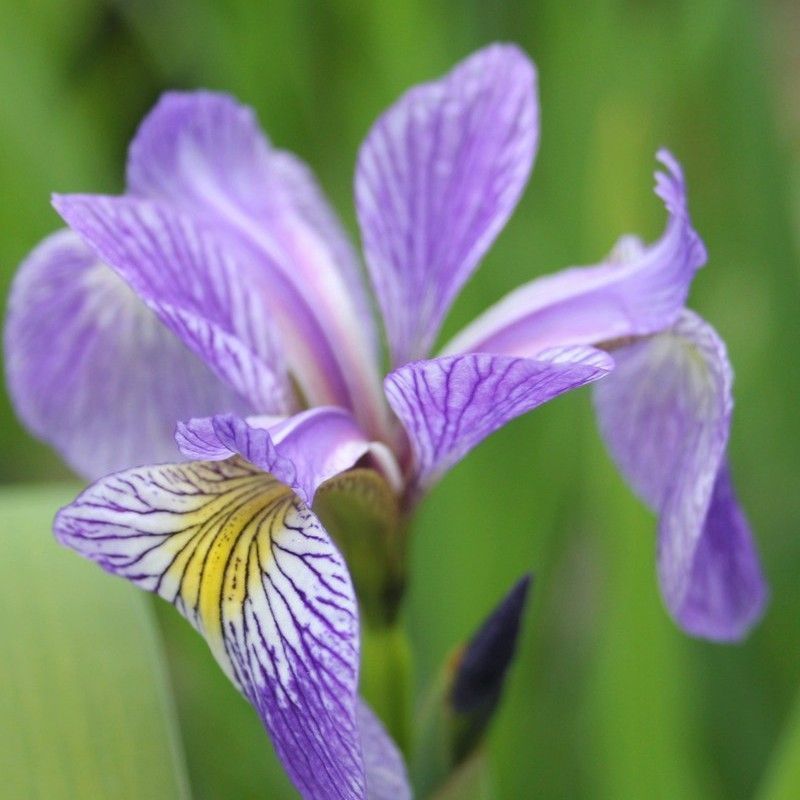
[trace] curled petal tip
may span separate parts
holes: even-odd
[[[662,147],[657,150],[656,159],[663,165],[664,165],[673,176],[682,183],[684,182],[684,174],[679,162],[672,152],[667,147]]]
[[[703,241],[691,225],[689,215],[687,193],[687,186],[683,170],[679,162],[669,150],[662,148],[657,151],[657,160],[666,168],[667,172],[655,171],[656,186],[654,191],[663,201],[668,211],[685,229],[688,260],[697,269],[707,261],[707,252]]]
[[[657,160],[667,169],[666,173],[659,170],[655,172],[656,187],[655,192],[664,202],[670,212],[677,215],[683,215],[687,214],[686,185],[683,171],[677,159],[667,150],[663,148],[657,152]]]
[[[761,621],[768,607],[770,598],[768,589],[764,586],[762,592],[754,598],[752,603],[743,616],[732,619],[714,619],[698,616],[691,612],[679,612],[677,620],[682,630],[691,636],[719,644],[739,644],[744,642],[755,628]]]
[[[704,606],[696,607],[692,599],[688,598],[684,607],[675,613],[676,620],[683,631],[692,636],[720,644],[736,644],[744,642],[762,619],[769,605],[770,596],[769,587],[760,575],[755,585],[751,587],[737,600],[742,604],[740,608],[719,613],[710,612]]]

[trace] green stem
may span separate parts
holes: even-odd
[[[382,721],[404,755],[408,758],[411,741],[412,658],[407,635],[398,621],[386,627],[363,626],[361,643],[362,659],[361,693]]]

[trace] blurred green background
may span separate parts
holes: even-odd
[[[351,186],[356,150],[374,117],[413,82],[439,75],[473,49],[495,39],[517,41],[539,65],[543,139],[532,181],[514,217],[455,307],[445,337],[513,286],[535,275],[601,258],[623,231],[657,236],[664,212],[652,194],[654,152],[667,144],[686,166],[694,219],[709,248],[710,262],[696,279],[691,302],[726,338],[737,374],[731,463],[757,536],[772,589],[772,602],[762,626],[742,646],[722,647],[688,639],[676,630],[661,607],[654,574],[654,523],[613,469],[596,432],[588,394],[577,392],[515,422],[481,446],[433,491],[417,515],[407,622],[414,646],[420,694],[452,646],[463,640],[523,570],[538,575],[519,656],[488,746],[496,798],[800,798],[800,555],[800,478],[798,233],[800,229],[800,10],[796,3],[741,0],[450,1],[125,0],[0,0],[0,293],[4,297],[17,264],[42,236],[59,226],[47,200],[51,191],[121,191],[125,147],[142,115],[165,88],[202,86],[229,91],[256,108],[273,141],[308,160],[355,235]],[[53,454],[22,431],[4,394],[0,405],[0,595],[0,798],[292,798],[256,718],[213,664],[202,641],[174,614],[57,547],[48,533],[51,514],[77,487]]]

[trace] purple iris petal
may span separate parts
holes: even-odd
[[[403,758],[397,747],[385,730],[382,724],[365,702],[361,700],[357,709],[367,789],[367,800],[411,800],[412,794]]]
[[[60,541],[108,570],[170,601],[205,638],[222,668],[259,713],[289,774],[303,797],[313,800],[358,800],[367,796],[357,691],[359,648],[357,606],[346,565],[313,513],[287,488],[253,466],[232,460],[145,467],[109,476],[88,489],[56,516],[55,533]]]
[[[516,355],[530,355],[548,347],[572,344],[595,344],[624,337],[650,334],[667,328],[676,320],[684,305],[694,273],[706,262],[705,247],[693,227],[688,213],[685,181],[679,165],[669,153],[663,150],[657,155],[668,171],[657,173],[656,192],[664,202],[669,215],[665,232],[655,244],[645,247],[631,237],[623,238],[611,258],[599,266],[568,269],[533,281],[513,291],[464,329],[444,350],[446,354],[475,351],[485,351]]]
[[[273,151],[272,163],[274,171],[288,195],[292,209],[316,232],[329,249],[334,260],[346,283],[347,291],[360,326],[361,336],[373,350],[376,360],[378,355],[378,340],[371,298],[367,290],[360,254],[345,231],[337,215],[326,199],[310,167],[289,151]]]
[[[688,591],[679,615],[685,628],[696,635],[716,640],[727,641],[740,639],[759,620],[768,599],[768,593],[749,524],[735,496],[727,464],[723,463],[718,473],[702,536],[698,544]]]
[[[429,485],[487,436],[514,418],[565,392],[600,378],[613,368],[613,360],[605,352],[585,347],[567,347],[544,352],[535,358],[519,358],[479,353],[447,357],[411,363],[392,372],[386,377],[385,390],[390,404],[406,428],[415,457],[417,482],[422,486]]]
[[[374,325],[356,258],[341,227],[305,165],[291,155],[273,150],[260,130],[253,111],[221,93],[167,93],[143,122],[131,145],[128,166],[129,192],[162,201],[236,240],[259,265],[269,285],[261,294],[261,303],[282,332],[288,363],[311,405],[336,404],[352,408],[369,431],[377,433],[384,427],[376,353]]]
[[[616,370],[595,388],[596,405],[601,431],[617,463],[635,490],[659,514],[658,569],[663,596],[671,613],[686,632],[716,640],[740,639],[761,615],[766,599],[766,589],[749,528],[732,490],[725,461],[732,407],[732,375],[724,345],[710,326],[693,313],[686,310],[670,330],[615,351]]]
[[[265,413],[286,413],[293,405],[283,362],[270,321],[260,304],[259,282],[251,264],[188,218],[158,204],[126,197],[64,196],[54,198],[54,205],[71,226],[115,269],[183,342],[205,360],[212,369],[255,408]]]
[[[229,414],[193,420],[178,425],[177,442],[186,457],[219,460],[238,454],[292,488],[309,505],[319,485],[328,479],[350,468],[370,450],[370,444],[349,412],[337,407],[320,407],[306,411],[284,420],[251,418],[247,420]]]
[[[220,381],[153,315],[122,280],[71,231],[61,231],[45,239],[23,263],[13,283],[5,329],[5,355],[9,390],[19,415],[34,434],[51,443],[76,471],[91,479],[136,464],[175,460],[179,454],[170,436],[177,418],[226,408],[244,413],[253,410]]]
[[[441,80],[412,88],[375,123],[360,151],[356,175],[356,200],[367,263],[386,327],[394,365],[399,365],[427,355],[450,304],[509,217],[528,179],[538,140],[538,113],[534,67],[523,53],[512,45],[493,45],[470,56]]]

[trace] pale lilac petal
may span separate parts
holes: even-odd
[[[303,798],[365,799],[366,795],[357,695],[359,648],[357,605],[345,563],[315,516],[289,489],[253,466],[235,460],[146,467],[112,475],[91,487],[57,515],[54,532],[61,542],[110,571],[171,602],[206,639],[221,667],[258,712],[287,771]]]
[[[359,254],[345,230],[338,216],[328,202],[308,165],[291,152],[275,150],[272,155],[272,167],[287,195],[291,206],[318,234],[328,247],[335,262],[347,285],[347,292],[355,310],[356,319],[360,322],[362,335],[372,349],[376,360],[378,356],[378,338],[374,322],[374,313],[368,292]]]
[[[357,709],[367,788],[367,800],[411,800],[412,794],[403,757],[380,721],[362,698]]]
[[[538,113],[534,67],[523,53],[512,45],[492,45],[470,56],[440,80],[411,89],[375,123],[360,151],[356,176],[356,202],[368,268],[385,322],[394,365],[427,356],[451,303],[513,211],[528,178],[538,142]]]
[[[597,266],[573,268],[537,279],[513,291],[470,324],[444,348],[446,354],[480,351],[519,355],[529,355],[549,347],[575,344],[594,345],[630,336],[641,336],[665,329],[675,321],[683,308],[694,274],[706,261],[705,247],[692,225],[687,206],[686,187],[681,167],[669,153],[660,150],[658,157],[668,171],[656,173],[656,192],[664,202],[668,213],[668,221],[662,237],[651,246],[644,246],[633,237],[623,237],[609,260]]]
[[[740,639],[759,621],[768,599],[768,591],[763,575],[749,524],[735,496],[727,465],[723,464],[717,476],[703,532],[696,551],[688,591],[680,611],[680,620],[684,628],[696,635],[715,640],[727,641]]]
[[[268,287],[259,300],[283,334],[288,363],[311,405],[335,404],[352,408],[366,427],[377,433],[386,425],[381,402],[374,323],[353,249],[307,167],[290,154],[273,150],[259,128],[254,112],[225,95],[207,92],[165,94],[140,127],[129,151],[128,184],[131,193],[165,202],[236,240],[263,272]]]
[[[574,347],[545,351],[534,359],[478,354],[447,357],[411,363],[389,374],[385,381],[385,390],[390,404],[407,431],[415,458],[418,483],[423,486],[432,482],[487,436],[514,418],[569,390],[580,387],[605,375],[613,367],[613,360],[605,353],[592,348]]]
[[[659,579],[666,604],[677,622],[691,634],[719,640],[739,640],[763,612],[766,590],[749,527],[735,499],[725,463],[732,407],[732,373],[724,345],[712,328],[693,313],[685,310],[676,324],[666,332],[613,351],[617,366],[613,373],[596,387],[595,396],[600,428],[614,458],[633,488],[659,515],[658,560]]]
[[[103,259],[115,269],[173,332],[253,407],[265,413],[284,413],[292,407],[291,393],[279,347],[270,321],[259,301],[259,283],[251,264],[185,217],[157,204],[125,197],[64,196],[53,199],[57,210]]]
[[[188,421],[179,421],[175,431],[175,440],[182,454],[190,460],[206,460],[210,461],[227,460],[237,453],[226,445],[215,429],[216,416],[210,416],[201,418],[193,418]],[[265,418],[278,422],[286,418],[282,416]],[[254,425],[253,420],[264,418],[250,417],[247,423]]]
[[[171,436],[178,418],[226,409],[244,414],[252,410],[171,333],[108,266],[102,263],[74,232],[65,230],[49,236],[30,254],[17,273],[11,291],[5,329],[5,360],[9,393],[19,416],[33,433],[53,445],[77,472],[92,479],[116,470],[144,463],[175,460],[179,455]]]
[[[337,407],[320,407],[302,412],[288,419],[262,418],[243,419],[231,414],[179,423],[176,437],[180,448],[186,457],[219,460],[238,454],[288,485],[307,503],[311,503],[317,488],[326,480],[350,468],[370,450],[370,444],[349,412]]]
[[[267,226],[274,216],[295,213],[318,233],[330,250],[335,264],[347,282],[348,294],[369,309],[357,254],[337,216],[325,197],[308,165],[293,154],[273,148],[261,130],[253,111],[220,92],[166,92],[140,126],[129,150],[127,172],[129,193],[164,200],[202,215],[221,216],[234,222],[237,210]],[[375,338],[371,317],[368,313],[363,322],[363,335]]]

